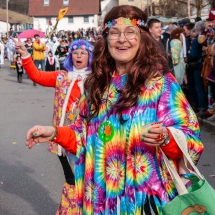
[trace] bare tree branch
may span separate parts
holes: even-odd
[[[181,1],[182,0],[177,0],[178,3],[186,4],[187,6],[187,2]],[[190,3],[190,5],[196,7],[196,4]]]

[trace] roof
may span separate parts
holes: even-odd
[[[32,17],[15,12],[11,11],[8,11],[8,22],[12,24],[20,24],[29,23],[33,23],[33,21]],[[7,22],[6,17],[6,10],[0,8],[0,21]]]
[[[35,17],[44,16],[57,16],[59,12],[60,9],[68,7],[69,8],[67,13],[66,16],[79,15],[86,15],[99,14],[100,12],[100,0],[68,0],[69,2],[69,6],[63,5],[63,0],[49,0],[49,4],[48,6],[44,6],[44,0],[29,0],[29,8],[28,15],[31,16],[37,16]]]

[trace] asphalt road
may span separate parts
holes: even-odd
[[[25,145],[26,133],[28,129],[37,124],[46,125],[51,125],[54,93],[54,89],[38,86],[34,87],[31,80],[24,78],[22,83],[17,83],[16,76],[16,70],[9,70],[9,64],[7,60],[0,70],[0,150],[0,215],[54,215],[61,197],[61,191],[64,180],[63,172],[57,156],[47,152],[47,144],[41,144],[37,145],[30,151]],[[201,172],[215,189],[215,131],[202,128],[203,143],[205,144],[205,150],[198,165]]]

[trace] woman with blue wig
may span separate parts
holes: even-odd
[[[35,82],[43,86],[54,87],[55,89],[54,111],[53,116],[53,126],[64,126],[72,124],[74,121],[74,117],[78,110],[78,106],[79,100],[84,91],[83,85],[86,78],[91,72],[91,67],[93,47],[89,42],[82,40],[72,42],[69,47],[69,53],[64,63],[64,67],[67,71],[60,70],[60,71],[49,72],[39,71],[35,66],[32,60],[30,55],[24,45],[18,37],[18,41],[14,40],[17,52],[21,54],[23,66],[28,74],[30,79]],[[66,181],[63,187],[61,202],[56,213],[58,215],[62,214],[69,215],[75,214],[76,206],[75,181],[73,172],[74,172],[72,163],[74,162],[70,159],[70,165],[67,156],[67,152],[59,145],[53,142],[49,142],[48,150],[53,153],[57,154],[59,158],[63,168]]]

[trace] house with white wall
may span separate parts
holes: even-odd
[[[62,20],[60,20],[57,27],[57,31],[64,30],[77,30],[80,28],[94,28],[92,27],[98,28],[98,17],[101,13],[100,0],[43,0],[29,0],[29,10],[28,15],[33,17],[33,28],[45,32],[49,29],[50,30],[56,22],[56,18],[58,17],[59,10],[68,7],[68,11]],[[52,23],[52,26],[49,25]]]
[[[101,26],[103,25],[104,18],[107,13],[114,7],[118,5],[119,5],[119,0],[101,0],[100,5],[101,3],[101,15],[99,17],[98,21],[98,25]]]

